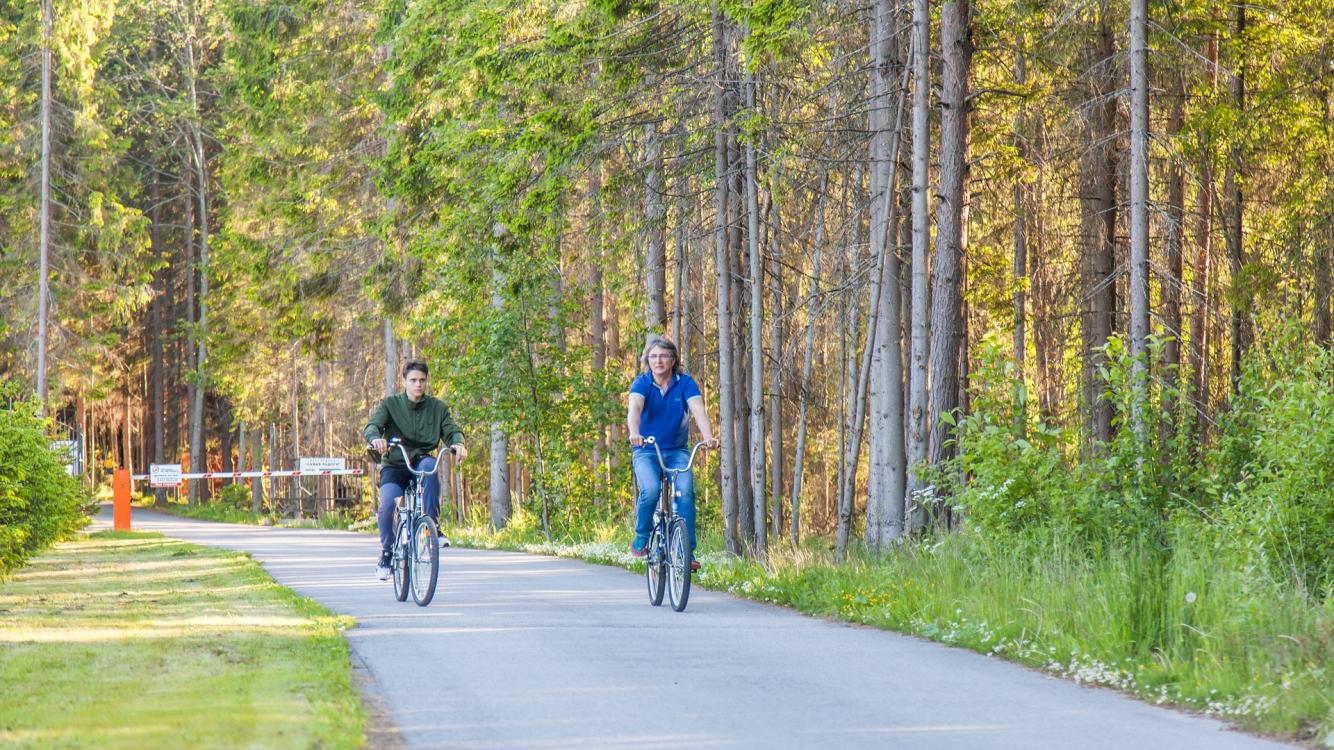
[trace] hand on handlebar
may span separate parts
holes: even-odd
[[[639,434],[634,434],[629,437],[630,444],[634,447],[641,447],[645,444],[645,440],[643,436]]]
[[[387,450],[388,444],[387,440],[382,437],[380,438],[376,438],[371,441],[371,445],[374,450],[382,454]]]
[[[468,454],[466,447],[460,443],[449,446],[449,450],[454,454],[456,461],[461,463],[467,456]]]
[[[716,438],[709,438],[703,441],[705,449],[714,450],[720,447],[720,441]]]

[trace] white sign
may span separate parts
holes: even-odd
[[[336,471],[346,470],[346,458],[316,457],[301,457],[299,464],[299,471],[303,473],[309,472]]]
[[[154,488],[167,487],[179,487],[182,483],[181,464],[151,464],[150,469],[150,486]]]

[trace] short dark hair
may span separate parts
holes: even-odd
[[[429,370],[428,366],[424,361],[418,360],[411,360],[406,362],[403,368],[402,377],[406,378],[410,372],[415,370],[421,372],[429,377]]]

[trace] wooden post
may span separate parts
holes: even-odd
[[[113,526],[115,531],[128,531],[131,527],[131,507],[130,503],[131,487],[130,471],[124,468],[115,470],[113,480]]]

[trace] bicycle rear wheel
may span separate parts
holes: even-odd
[[[431,602],[437,587],[439,564],[439,548],[438,533],[434,520],[427,516],[421,516],[415,523],[411,546],[411,555],[412,569],[411,578],[413,599],[416,604],[423,607]]]
[[[650,602],[652,606],[658,606],[662,603],[666,586],[666,559],[662,529],[658,524],[651,533],[646,548],[646,580]]]
[[[690,592],[692,575],[690,562],[692,555],[690,549],[688,529],[684,520],[678,518],[671,524],[667,549],[668,584],[671,606],[677,612],[683,611],[687,604]]]
[[[408,558],[411,552],[411,541],[407,524],[404,518],[399,516],[396,531],[396,536],[393,551],[392,569],[394,593],[397,601],[402,602],[406,600],[409,593],[411,574],[411,569],[408,563]]]

